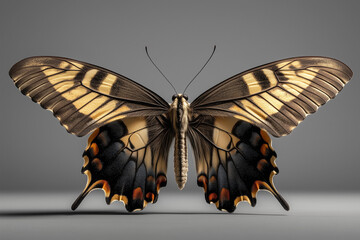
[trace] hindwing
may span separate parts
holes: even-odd
[[[72,209],[75,210],[80,203],[89,192],[99,188],[104,190],[107,204],[109,204],[114,201],[121,201],[125,204],[127,211],[133,211],[138,209],[142,209],[150,202],[155,203],[157,199],[160,188],[166,185],[167,180],[166,175],[168,154],[173,135],[169,127],[167,119],[161,116],[155,117],[146,117],[126,118],[121,120],[117,120],[101,127],[94,132],[89,138],[87,147],[83,155],[85,162],[81,172],[87,175],[87,184],[84,190],[73,204]]]
[[[215,203],[219,210],[224,210],[231,212],[235,210],[237,204],[242,201],[246,201],[254,207],[256,203],[256,195],[259,189],[265,189],[271,192],[280,202],[284,209],[289,210],[289,206],[277,191],[273,184],[273,176],[278,173],[278,169],[275,163],[276,154],[272,147],[270,138],[266,131],[255,126],[245,121],[229,117],[200,116],[190,123],[189,137],[194,150],[198,179],[197,177],[198,185],[204,188],[205,194],[205,198],[208,203]]]

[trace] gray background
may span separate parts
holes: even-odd
[[[45,111],[20,93],[8,75],[10,67],[23,58],[36,55],[47,55],[64,56],[103,66],[135,80],[154,91],[170,102],[173,91],[145,56],[144,46],[148,46],[151,55],[180,93],[199,69],[210,54],[215,43],[218,47],[213,59],[187,91],[190,101],[215,84],[237,73],[268,62],[293,56],[316,55],[334,57],[346,63],[354,72],[353,79],[336,98],[320,108],[318,112],[308,117],[288,136],[272,140],[278,155],[279,175],[275,177],[275,183],[279,190],[307,190],[324,191],[360,190],[358,171],[360,167],[358,140],[360,133],[359,121],[360,116],[358,95],[360,88],[359,73],[360,67],[360,27],[359,4],[355,1],[276,1],[142,1],[23,1],[1,1],[0,16],[1,35],[0,72],[1,140],[0,190],[25,190],[29,191],[40,190],[82,190],[86,181],[80,170],[83,163],[81,156],[88,137],[78,138],[67,133],[49,111]],[[197,187],[192,154],[190,149],[189,180],[184,191],[203,191]],[[168,186],[164,191],[178,191],[173,176],[173,159],[171,155],[168,170],[169,177]]]
[[[359,121],[360,115],[359,107],[360,23],[359,6],[358,2],[326,1],[125,1],[2,1],[0,9],[0,24],[1,39],[0,67],[1,145],[0,190],[54,190],[82,190],[85,184],[85,177],[79,173],[83,162],[81,157],[87,138],[78,138],[67,133],[49,111],[45,111],[20,93],[8,75],[11,66],[25,57],[40,55],[64,56],[100,65],[133,79],[154,91],[170,102],[173,90],[151,64],[145,55],[144,46],[148,46],[151,55],[180,92],[199,69],[211,52],[214,43],[218,47],[213,59],[188,90],[189,101],[217,83],[237,73],[268,62],[293,56],[316,55],[334,57],[346,63],[354,72],[354,78],[335,99],[319,109],[317,113],[308,117],[288,136],[272,140],[278,155],[279,175],[274,178],[278,190],[335,190],[360,190],[358,172],[360,168],[358,140],[360,133]],[[190,177],[184,191],[202,191],[197,187],[192,154],[190,151]],[[168,169],[169,179],[166,191],[178,191],[173,176],[173,159],[171,155]]]
[[[359,150],[358,139],[360,135],[359,119],[360,21],[360,1],[131,1],[0,1],[0,122],[0,239],[115,239],[155,239],[224,239],[228,238],[261,239],[357,239],[360,233],[358,225],[360,217]],[[214,57],[187,92],[190,101],[215,84],[237,73],[271,61],[294,56],[319,55],[337,58],[347,64],[354,72],[353,79],[338,96],[305,120],[288,136],[272,140],[278,155],[279,175],[275,177],[275,185],[289,202],[292,210],[286,213],[269,193],[260,192],[256,209],[242,203],[234,214],[223,214],[204,202],[202,190],[197,187],[193,159],[190,151],[189,181],[182,192],[177,189],[174,178],[172,156],[169,160],[168,186],[162,190],[157,204],[151,205],[139,214],[127,215],[121,204],[105,205],[102,191],[94,191],[73,215],[68,208],[86,183],[85,176],[79,173],[83,162],[81,155],[86,144],[86,137],[78,138],[67,133],[53,116],[25,97],[16,89],[7,73],[14,63],[28,56],[41,55],[65,56],[103,66],[133,79],[156,92],[169,101],[173,93],[171,88],[151,64],[145,55],[144,46],[148,46],[151,55],[179,91],[183,90],[188,81],[194,76],[210,54],[214,43],[218,47]]]

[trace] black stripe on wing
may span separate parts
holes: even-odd
[[[80,61],[58,57],[32,57],[23,60],[14,65],[11,69],[9,73],[15,84],[21,91],[25,95],[29,96],[33,101],[38,103],[44,108],[53,112],[54,116],[58,118],[67,131],[78,136],[82,136],[105,124],[125,117],[148,116],[160,115],[166,112],[169,106],[168,103],[156,94],[139,84],[123,76],[106,69]]]
[[[255,68],[236,75],[224,81],[200,95],[191,105],[195,114],[219,116],[232,116],[236,118],[250,122],[260,127],[265,129],[274,136],[278,137],[289,134],[307,115],[315,112],[322,105],[337,95],[351,78],[352,74],[351,70],[343,63],[334,59],[323,57],[298,57],[278,61]]]

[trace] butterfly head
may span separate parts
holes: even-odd
[[[188,96],[185,94],[174,94],[172,97],[172,101],[176,100],[174,99],[179,99],[183,98],[187,101],[188,100]]]

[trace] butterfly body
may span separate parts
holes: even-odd
[[[22,93],[52,112],[69,133],[80,136],[91,133],[83,156],[84,160],[82,172],[87,175],[87,185],[71,208],[76,209],[87,194],[95,189],[101,189],[105,192],[106,202],[122,201],[128,211],[143,209],[147,204],[156,202],[161,187],[166,185],[167,162],[171,144],[174,140],[174,166],[175,176],[178,186],[181,190],[187,181],[188,163],[187,138],[192,146],[195,159],[198,185],[204,189],[205,199],[208,203],[214,203],[219,210],[234,211],[239,202],[246,201],[254,207],[256,203],[256,194],[261,189],[271,192],[287,211],[290,207],[277,191],[273,183],[273,176],[279,172],[275,162],[277,155],[272,147],[269,134],[278,137],[289,134],[307,115],[313,113],[322,105],[334,97],[352,77],[352,72],[345,64],[335,59],[324,57],[299,57],[280,60],[251,69],[233,76],[206,91],[190,103],[185,94],[175,94],[170,104],[155,93],[141,85],[117,73],[88,63],[61,57],[32,57],[20,61],[11,68],[10,75]]]
[[[173,102],[170,106],[169,113],[170,111],[169,118],[175,134],[174,155],[174,168],[176,181],[178,185],[179,189],[183,189],[184,186],[187,180],[188,162],[187,141],[186,141],[189,123],[190,117],[191,119],[190,105],[187,100],[187,97],[185,97],[181,94],[173,95]]]

